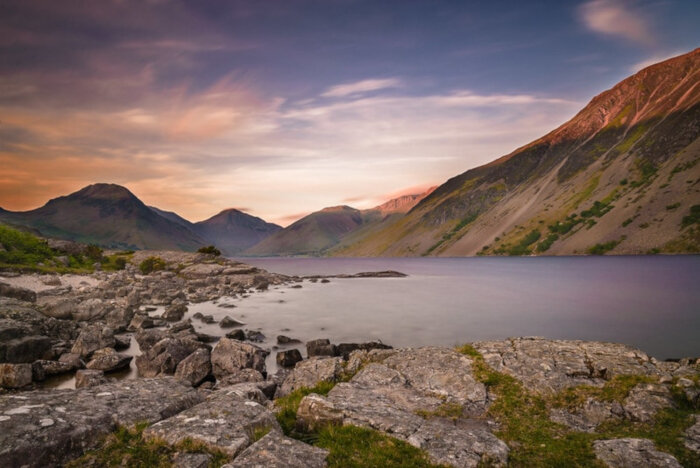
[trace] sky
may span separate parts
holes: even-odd
[[[700,3],[696,0],[473,1],[283,0],[99,0],[0,0],[0,207],[11,210],[27,210],[96,182],[122,183],[145,202],[198,222],[232,206],[282,226],[323,207],[345,204],[367,209],[401,194],[414,193],[508,153],[566,122],[594,96],[645,66],[700,46]]]

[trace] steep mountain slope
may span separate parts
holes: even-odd
[[[330,249],[348,242],[352,243],[356,236],[363,236],[372,231],[380,228],[387,222],[407,212],[432,191],[434,187],[423,193],[406,195],[388,201],[371,209],[359,210],[346,206],[329,207],[306,216],[254,246],[243,253],[244,255],[261,256],[320,255]]]
[[[310,214],[271,236],[244,252],[245,255],[264,256],[318,255],[338,243],[340,239],[363,224],[365,220],[361,211],[355,209],[348,206],[328,207],[320,211]]]
[[[698,225],[700,194],[700,48],[692,52],[646,68],[596,97],[571,120],[547,135],[489,164],[468,171],[449,180],[424,199],[407,214],[349,244],[340,245],[328,253],[335,255],[376,256],[510,254],[565,254],[594,253],[637,254],[651,252],[700,252],[700,229]]]
[[[6,212],[0,214],[0,218],[11,223],[30,227],[39,230],[43,235],[89,243],[94,243],[113,248],[160,249],[172,249],[193,250],[205,244],[204,240],[186,227],[161,216],[142,202],[127,189],[118,185],[110,184],[93,184],[69,195],[53,199],[41,208],[25,212]]]
[[[162,210],[158,208],[153,206],[149,206],[149,208],[159,215],[173,222],[189,229],[193,229],[194,224],[174,212]]]
[[[194,224],[192,230],[210,243],[215,245],[226,255],[235,255],[259,242],[282,229],[281,227],[235,209],[228,209],[206,220]]]

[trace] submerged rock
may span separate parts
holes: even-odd
[[[307,355],[310,359],[312,357],[323,356],[335,356],[336,354],[335,346],[331,344],[328,339],[316,339],[306,343]]]
[[[283,351],[276,353],[276,361],[279,366],[284,367],[295,367],[296,363],[302,361],[302,356],[299,350],[295,349]]]

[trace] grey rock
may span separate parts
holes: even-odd
[[[73,390],[55,390],[27,392],[17,395],[0,395],[0,466],[52,467],[61,465],[78,456],[85,450],[96,447],[103,437],[116,429],[117,424],[130,426],[140,421],[152,423],[176,414],[202,401],[203,397],[193,388],[170,378],[129,380]]]
[[[265,358],[268,353],[257,346],[223,337],[219,342],[212,352],[211,357],[212,367],[214,376],[218,379],[242,369],[251,368],[265,375]]]
[[[211,449],[220,450],[233,458],[253,442],[253,435],[256,429],[268,428],[272,430],[280,430],[277,420],[271,412],[257,402],[243,398],[234,392],[227,392],[222,390],[212,394],[206,401],[187,410],[173,417],[166,419],[151,426],[144,431],[144,437],[161,439],[172,445],[179,443],[188,438],[202,443]]]
[[[107,379],[104,374],[103,370],[94,370],[84,369],[82,370],[78,370],[75,375],[75,388],[93,387],[102,384],[107,383]]]
[[[227,338],[236,340],[241,341],[245,341],[246,337],[244,330],[240,329],[237,329],[230,332],[225,335]]]
[[[260,372],[254,369],[246,368],[248,369],[239,369],[234,371],[230,374],[217,378],[217,387],[225,387],[241,383],[256,382],[262,382],[266,379]]]
[[[72,362],[66,362],[47,360],[36,360],[32,365],[32,377],[34,381],[41,381],[50,376],[71,372],[77,368]]]
[[[315,357],[298,363],[290,374],[286,378],[277,392],[276,397],[281,397],[301,388],[312,388],[320,382],[325,381],[333,382],[338,380],[343,370],[341,358],[331,358]]]
[[[542,338],[513,338],[508,340],[483,342],[474,343],[474,347],[483,355],[485,360],[495,371],[507,373],[520,380],[527,387],[543,393],[554,393],[568,387],[584,384],[601,386],[607,380],[617,375],[659,375],[660,371],[646,354],[639,350],[625,345],[599,342],[588,342],[573,340],[550,340]]]
[[[241,322],[234,319],[227,315],[223,318],[219,324],[220,328],[228,328],[240,326],[244,325],[245,324]]]
[[[51,339],[46,336],[38,335],[30,335],[8,340],[0,343],[0,360],[11,363],[29,363],[35,360],[50,357]]]
[[[323,449],[312,446],[284,436],[276,431],[270,431],[269,433],[246,449],[231,463],[223,466],[242,468],[255,468],[259,467],[274,468],[322,468],[327,466],[326,461],[329,452]]]
[[[77,302],[75,298],[71,297],[64,297],[60,296],[58,297],[53,297],[49,299],[42,299],[41,312],[47,316],[59,319],[68,319],[73,318],[73,313],[77,308]]]
[[[296,363],[302,361],[302,355],[298,349],[292,349],[284,351],[277,352],[276,357],[276,361],[279,366],[284,367],[295,367]]]
[[[123,336],[116,336],[115,334],[115,344],[114,348],[117,350],[124,350],[129,348],[131,344],[131,337],[122,335]]]
[[[178,452],[173,456],[172,463],[173,468],[208,468],[212,457],[206,453],[192,453]]]
[[[676,458],[669,454],[657,450],[652,440],[644,439],[624,438],[618,439],[598,440],[594,442],[594,450],[597,458],[607,466],[613,468],[636,468],[640,467],[659,468],[682,468]]]
[[[168,336],[164,330],[156,329],[149,329],[140,331],[134,336],[142,353],[147,351],[160,341],[166,338]]]
[[[348,360],[350,355],[353,351],[360,350],[365,350],[367,351],[375,349],[392,349],[392,347],[379,342],[367,342],[365,343],[341,343],[337,345],[335,350],[337,355],[341,356],[346,360]]]
[[[22,364],[0,363],[0,387],[9,388],[20,388],[28,385],[32,383],[32,364]]]
[[[700,415],[695,415],[695,420],[694,424],[687,429],[685,433],[685,439],[684,444],[688,449],[700,454]]]
[[[75,369],[81,368],[85,365],[81,358],[80,354],[70,353],[65,353],[60,356],[58,361],[61,363],[66,364],[70,366]]]
[[[624,409],[626,417],[633,421],[646,422],[651,422],[658,411],[675,406],[671,392],[666,386],[659,384],[638,384],[632,389],[622,405]]]
[[[154,327],[154,323],[152,319],[148,316],[143,314],[136,314],[133,318],[129,324],[128,329],[135,331],[152,328]]]
[[[300,340],[288,337],[284,335],[280,335],[276,337],[277,343],[277,344],[281,345],[296,344],[300,344],[301,342]]]
[[[181,321],[188,309],[185,304],[177,304],[171,306],[167,308],[162,315],[162,319],[169,321]]]
[[[335,356],[336,354],[335,346],[331,344],[328,339],[316,339],[306,343],[307,355],[308,357],[325,356]]]
[[[103,348],[94,352],[90,361],[86,364],[86,368],[92,370],[100,370],[104,372],[111,372],[120,370],[128,367],[134,357],[118,353],[112,348]]]
[[[620,418],[624,417],[624,411],[620,403],[616,402],[599,401],[593,398],[587,398],[582,406],[572,411],[562,408],[553,408],[550,413],[550,418],[555,422],[566,425],[577,431],[586,432],[594,432],[599,425],[609,419],[614,418]]]
[[[199,385],[205,378],[211,374],[211,368],[210,351],[205,348],[200,348],[193,352],[179,363],[174,374],[176,378],[187,381],[194,386]]]
[[[203,348],[208,349],[208,346],[200,342],[188,339],[170,338],[165,338],[157,343],[144,353],[136,357],[136,366],[141,377],[154,377],[160,375],[171,375],[175,373],[177,367],[184,359],[197,350]]]
[[[262,332],[255,330],[245,330],[245,334],[246,340],[260,343],[264,342],[266,338],[264,334]]]
[[[88,357],[96,350],[108,347],[113,347],[116,343],[113,330],[108,327],[104,327],[99,324],[91,324],[93,325],[88,325],[83,328],[73,346],[71,352],[79,355],[82,357]]]
[[[6,283],[0,282],[0,296],[12,298],[22,301],[31,302],[36,302],[37,298],[37,294],[31,290],[15,286],[10,285]]]

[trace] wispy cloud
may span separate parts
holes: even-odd
[[[622,38],[629,41],[647,46],[654,45],[656,41],[650,19],[643,14],[633,0],[591,0],[581,5],[578,11],[580,18],[584,25],[594,32],[609,36]]]
[[[322,94],[323,97],[343,97],[355,94],[365,93],[390,88],[396,88],[401,86],[402,84],[401,80],[394,78],[389,78],[385,79],[368,79],[355,82],[336,85],[331,87]]]

